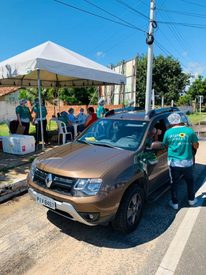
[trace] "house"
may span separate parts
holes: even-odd
[[[16,117],[15,109],[19,102],[18,98],[19,94],[19,91],[20,87],[0,87],[0,111],[1,109],[0,116],[0,121],[11,120],[15,119]]]

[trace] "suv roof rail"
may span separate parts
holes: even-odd
[[[144,108],[140,107],[133,107],[129,106],[127,107],[116,109],[109,110],[109,111],[105,113],[105,117],[106,117],[117,114],[122,113],[124,113],[132,111],[144,110]]]
[[[180,111],[179,108],[175,107],[164,107],[166,108],[161,108],[153,110],[151,110],[149,114],[149,118],[151,118],[156,115],[159,114],[167,112],[171,112]]]

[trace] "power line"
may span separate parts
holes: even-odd
[[[178,44],[183,51],[185,51],[183,44],[184,44],[184,40],[181,33],[180,33],[175,25],[168,25],[169,28],[172,33],[173,33],[176,40]],[[165,12],[165,14],[169,20],[173,21],[173,18],[169,16],[170,15]]]
[[[102,11],[103,11],[108,14],[114,17],[115,18],[116,18],[125,23],[130,25],[131,26],[135,28],[138,28],[136,26],[125,20],[113,14],[106,10],[95,4],[90,2],[91,1],[86,0],[82,0],[85,2],[93,6]]]
[[[136,9],[127,4],[121,0],[116,0],[116,2],[118,2],[123,5],[127,7],[129,9],[140,15],[148,20],[150,19],[150,18]]]
[[[206,27],[206,25],[202,24],[186,23],[182,22],[178,22],[162,21],[158,21],[156,22],[160,24],[173,25],[179,25],[181,26],[194,28],[205,29]]]
[[[139,0],[143,5],[148,6],[148,4],[144,3],[144,1],[143,0]]]
[[[161,49],[161,51],[167,55],[172,56],[174,55],[165,48],[156,40],[154,42],[156,46],[160,49]]]
[[[202,18],[206,18],[206,15],[202,14],[200,14],[189,12],[183,12],[175,10],[171,10],[160,8],[155,8],[160,11],[164,11],[169,13],[173,13],[187,16]]]
[[[174,55],[166,49],[165,50],[164,46],[162,46],[156,39],[154,43],[155,43],[155,44],[161,51],[167,55],[172,56]],[[192,75],[193,74],[192,71],[189,70],[188,67],[181,62],[179,61],[183,68],[185,68],[188,72],[188,73]]]
[[[88,14],[105,20],[121,25],[125,26],[129,28],[135,29],[144,33],[146,33],[146,31],[145,31],[140,28],[135,26],[135,27],[130,25],[119,22],[105,17],[91,12],[83,9],[61,1],[59,0],[53,0],[56,2],[63,5],[77,10]]]
[[[206,9],[206,6],[201,4],[195,3],[197,2],[183,0],[179,0],[188,4],[190,4],[195,5],[199,7],[205,7]]]
[[[168,40],[170,45],[173,49],[173,51],[175,51],[178,56],[181,56],[181,52],[179,48],[175,47],[178,45],[175,43],[173,44],[174,41],[172,40],[173,41],[169,41],[169,39],[161,29],[158,30],[162,33],[161,34],[167,39],[165,40]]]

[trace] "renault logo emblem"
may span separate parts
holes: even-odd
[[[48,174],[45,179],[46,186],[49,188],[50,188],[53,181],[52,180],[52,174]]]

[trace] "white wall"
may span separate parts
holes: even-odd
[[[11,120],[16,119],[16,115],[15,111],[16,107],[18,104],[18,102],[14,102],[0,101],[0,122],[6,120]]]

